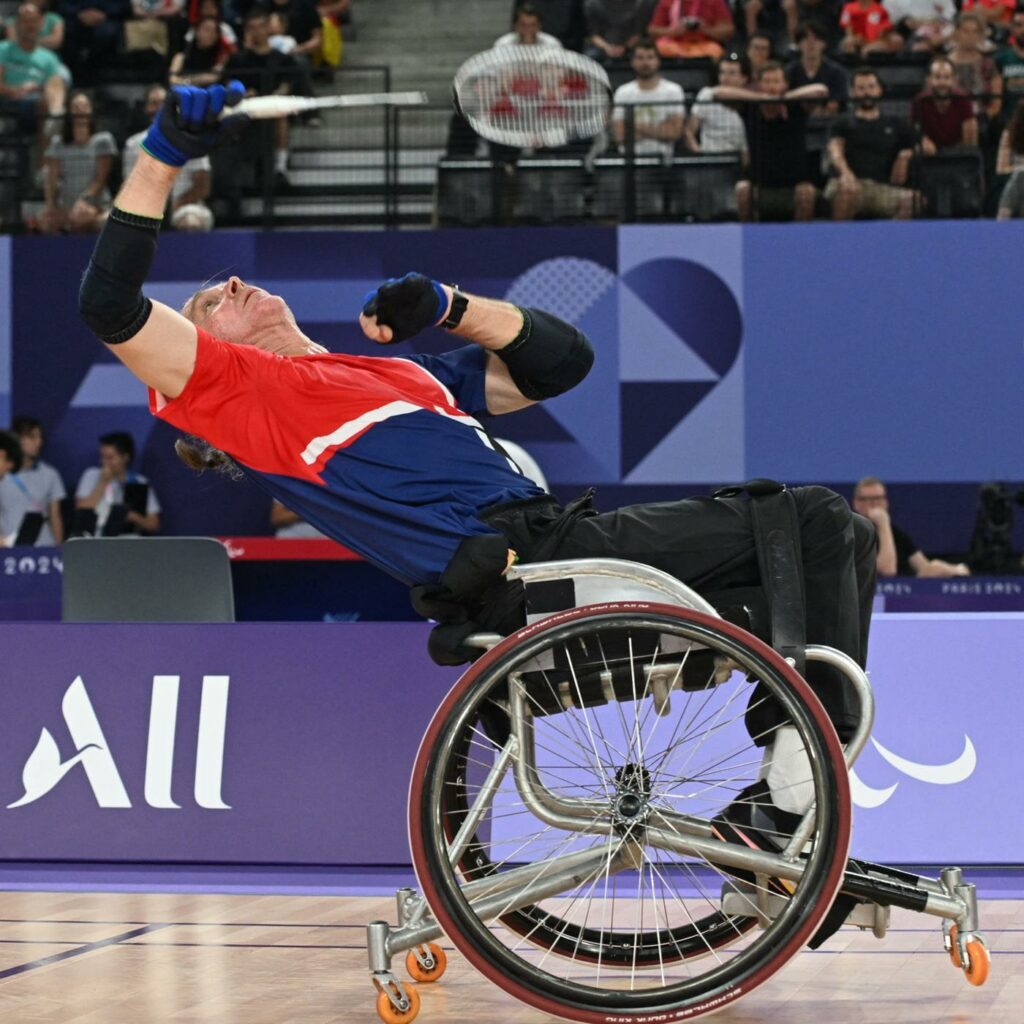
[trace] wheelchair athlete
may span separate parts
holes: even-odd
[[[330,354],[301,331],[284,299],[236,277],[199,290],[179,313],[141,293],[155,253],[158,231],[177,171],[189,159],[206,155],[245,118],[220,116],[243,96],[240,83],[206,88],[175,87],[148,133],[138,163],[121,188],[81,284],[80,309],[84,322],[148,388],[152,413],[202,441],[199,446],[179,440],[179,452],[196,468],[229,463],[313,525],[410,586],[415,607],[439,623],[431,635],[431,655],[442,663],[457,664],[474,656],[461,642],[474,630],[511,632],[523,623],[523,591],[503,578],[513,561],[611,557],[647,563],[706,593],[761,583],[750,502],[741,494],[637,505],[603,513],[593,508],[591,491],[564,505],[532,483],[489,436],[475,417],[513,412],[566,391],[583,381],[594,359],[591,344],[579,330],[544,311],[471,295],[417,273],[389,280],[368,296],[359,320],[366,337],[382,345],[396,344],[433,325],[471,342],[443,355],[355,356]],[[835,647],[865,665],[877,543],[873,528],[831,490],[811,485],[793,489],[801,555],[807,642]],[[775,851],[807,808],[799,789],[767,774],[713,819],[718,837]],[[842,673],[815,662],[808,667],[809,681],[844,740],[859,722],[857,699]],[[760,745],[775,725],[765,704],[746,723]],[[839,900],[830,927],[837,928],[849,906]],[[773,762],[786,766],[781,748]]]

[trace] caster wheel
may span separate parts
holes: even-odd
[[[420,996],[415,986],[405,986],[405,992],[409,1002],[409,1008],[404,1011],[397,1010],[391,1002],[386,992],[378,992],[376,1007],[378,1015],[385,1024],[408,1024],[416,1018],[420,1009]]]
[[[422,983],[430,983],[438,981],[446,971],[447,965],[447,956],[438,944],[428,943],[426,948],[434,962],[434,966],[428,969],[421,964],[415,955],[415,951],[411,950],[406,954],[406,968],[410,976],[414,981]]]
[[[991,961],[991,957],[988,949],[980,939],[972,939],[965,945],[969,962],[964,969],[965,976],[971,985],[980,986],[984,984],[988,978]]]
[[[959,949],[957,941],[958,931],[957,925],[953,924],[950,929],[949,936],[951,943],[949,953],[951,961],[955,967],[959,969],[963,967],[959,952]]]

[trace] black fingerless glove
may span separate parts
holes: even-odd
[[[143,140],[143,148],[153,157],[170,166],[180,167],[190,160],[208,155],[220,142],[238,132],[250,118],[243,114],[222,118],[222,111],[238,104],[244,97],[244,87],[240,81],[234,80],[225,86],[217,84],[204,88],[189,86],[174,86],[168,91],[164,104]]]
[[[393,335],[389,344],[400,342],[412,337],[426,327],[438,325],[445,313],[448,300],[441,284],[419,273],[409,273],[400,279],[390,279],[366,296],[362,312],[366,315],[376,317],[378,324],[391,328]]]

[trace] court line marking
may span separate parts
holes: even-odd
[[[123,943],[133,938],[165,928],[165,924],[149,924],[131,931],[86,944],[18,965],[0,971],[0,981],[59,962],[81,956],[92,951]]]

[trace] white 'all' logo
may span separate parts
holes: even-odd
[[[99,806],[105,808],[129,808],[132,804],[81,676],[68,687],[62,702],[62,714],[77,753],[63,761],[58,746],[49,730],[44,727],[21,772],[25,794],[7,808],[14,809],[37,801],[48,793],[77,765],[82,766]],[[153,677],[144,790],[146,803],[153,808],[180,809],[171,796],[180,676],[158,675]],[[194,798],[199,807],[213,810],[230,809],[221,797],[229,677],[221,675],[203,676],[195,772]]]

